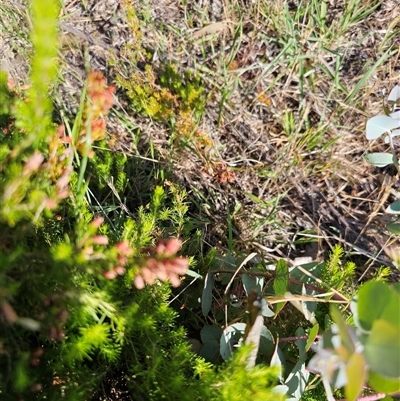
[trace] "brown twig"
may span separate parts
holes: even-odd
[[[298,285],[302,286],[303,284],[308,290],[313,290],[321,294],[325,293],[325,290],[312,284],[304,283],[299,280],[289,277],[289,281],[291,284]],[[265,273],[251,272],[246,271],[242,272],[236,272],[237,275],[243,274],[247,274],[253,277],[263,277],[271,279],[275,277],[273,273]],[[346,298],[337,293],[332,294],[333,299],[340,301],[349,302]],[[218,269],[220,270],[213,271],[213,274],[220,274],[225,273],[234,275],[234,272],[230,270]]]

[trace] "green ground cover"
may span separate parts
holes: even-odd
[[[396,138],[368,141],[365,134],[366,121],[375,115],[395,113],[397,99],[386,98],[397,82],[400,68],[398,43],[400,6],[389,1],[193,1],[5,1],[0,2],[2,62],[0,76],[0,397],[5,400],[300,400],[358,400],[393,399],[400,391],[400,323],[398,271]],[[370,120],[368,139],[384,132],[379,120]],[[389,153],[375,161],[373,154]],[[396,129],[396,114],[389,129]]]

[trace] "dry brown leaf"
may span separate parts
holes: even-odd
[[[195,40],[210,34],[218,33],[218,34],[224,31],[228,28],[228,21],[221,21],[219,22],[213,23],[202,28],[198,30],[191,35],[191,40]]]

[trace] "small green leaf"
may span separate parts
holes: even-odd
[[[284,295],[287,291],[289,279],[289,272],[287,264],[283,259],[282,259],[278,261],[275,272],[275,278],[273,284],[274,291],[276,296]]]
[[[386,210],[387,213],[392,214],[400,214],[400,200],[398,200],[390,204]]]
[[[400,234],[400,224],[398,223],[389,223],[386,228],[390,232],[397,235]]]
[[[204,282],[204,286],[202,294],[201,303],[202,312],[204,316],[207,316],[211,308],[212,302],[212,293],[214,285],[214,274],[210,271],[209,271],[206,276]]]
[[[275,278],[273,284],[275,295],[279,296],[284,295],[287,291],[288,286],[289,282],[289,270],[286,262],[282,259],[278,261],[275,272]],[[286,302],[278,302],[275,307],[275,314],[279,313],[279,312],[284,306]]]
[[[368,120],[366,127],[366,138],[369,140],[373,140],[379,138],[383,134],[399,127],[400,125],[399,121],[392,118],[388,116],[382,115],[378,115]]]
[[[389,153],[385,153],[382,152],[378,153],[371,153],[364,156],[364,159],[371,164],[377,167],[384,167],[388,165],[393,164],[393,155]]]
[[[199,279],[202,279],[203,277],[201,275],[194,271],[189,269],[189,270],[186,271],[186,274],[191,277]]]
[[[308,351],[313,343],[315,339],[318,334],[319,329],[319,325],[317,322],[311,329],[309,333],[309,336],[305,347],[306,351]]]
[[[364,385],[366,377],[366,365],[365,360],[362,354],[354,353],[349,359],[346,366],[347,382],[345,389],[346,399],[349,401],[355,401],[360,394]]]

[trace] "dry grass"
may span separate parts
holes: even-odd
[[[169,140],[173,133],[169,124],[154,120],[132,108],[123,91],[119,92],[118,107],[109,129],[114,148],[133,154],[150,164],[158,163],[171,172],[175,180],[187,188],[191,195],[193,219],[204,222],[204,242],[210,246],[258,252],[268,259],[310,256],[314,259],[324,258],[335,243],[342,244],[350,256],[358,262],[361,276],[367,267],[390,263],[381,248],[391,237],[385,229],[384,209],[392,198],[390,187],[395,178],[390,170],[370,168],[362,159],[365,152],[382,145],[367,143],[364,137],[365,121],[382,110],[382,90],[387,93],[398,79],[400,69],[399,50],[396,40],[400,27],[400,5],[395,1],[282,1],[210,0],[173,2],[168,0],[132,1],[139,23],[135,32],[127,19],[123,1],[75,1],[63,1],[60,58],[63,67],[59,86],[55,91],[59,108],[73,114],[86,71],[85,66],[105,72],[110,81],[140,73],[142,63],[150,64],[157,72],[167,63],[175,64],[182,75],[187,70],[200,77],[205,90],[207,102],[193,132],[201,133],[210,140],[209,146],[195,146],[196,142],[186,141],[184,145]],[[12,27],[27,14],[19,7],[5,13],[16,18],[4,20],[0,38],[7,43],[9,59],[26,58],[26,53],[18,54],[18,43],[26,39],[26,35],[11,36]],[[221,168],[235,173],[234,182],[221,182]],[[9,70],[22,82],[27,63]],[[129,57],[129,49],[135,49],[136,64]],[[16,3],[5,0],[4,10]]]

